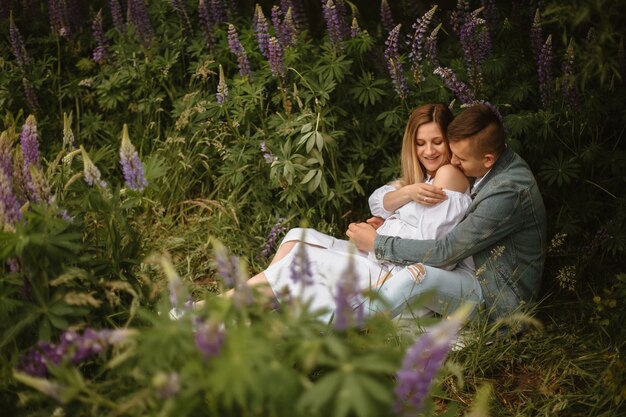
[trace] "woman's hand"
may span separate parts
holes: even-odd
[[[416,183],[402,187],[405,189],[412,200],[420,204],[427,206],[433,206],[447,199],[447,195],[444,193],[442,188],[430,184],[422,183]]]
[[[376,230],[384,223],[384,219],[380,217],[376,216],[374,217],[372,217],[366,220],[366,223],[370,225]]]

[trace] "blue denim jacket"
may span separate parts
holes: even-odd
[[[377,259],[405,265],[421,262],[436,267],[440,267],[458,262],[472,255],[476,265],[476,274],[481,286],[485,303],[491,319],[497,319],[510,313],[519,305],[533,300],[538,294],[546,252],[546,213],[538,187],[530,169],[523,159],[507,147],[486,176],[472,193],[475,197],[461,222],[443,238],[438,240],[412,240],[378,235],[375,241],[375,252]]]

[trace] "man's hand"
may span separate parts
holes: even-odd
[[[376,230],[384,223],[384,219],[380,217],[374,216],[376,217],[372,217],[366,220],[366,223],[370,225]]]
[[[351,223],[346,233],[346,234],[359,250],[367,252],[371,252],[374,251],[374,244],[377,234],[374,228],[370,224],[362,222],[364,223]]]

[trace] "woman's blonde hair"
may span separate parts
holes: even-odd
[[[426,169],[419,161],[416,149],[416,141],[418,130],[420,126],[428,123],[435,122],[439,127],[444,137],[448,152],[447,160],[450,161],[451,152],[448,145],[447,136],[447,130],[448,126],[452,120],[453,116],[449,108],[444,104],[437,103],[433,104],[425,104],[415,109],[412,113],[408,120],[403,139],[401,155],[402,176],[399,181],[400,185],[405,185],[419,182],[423,182],[426,174]]]

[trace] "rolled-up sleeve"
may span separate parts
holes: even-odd
[[[397,189],[391,185],[387,184],[380,187],[373,192],[369,198],[369,204],[371,212],[374,216],[377,216],[385,219],[391,216],[394,212],[387,211],[384,207],[383,201],[386,194]]]

